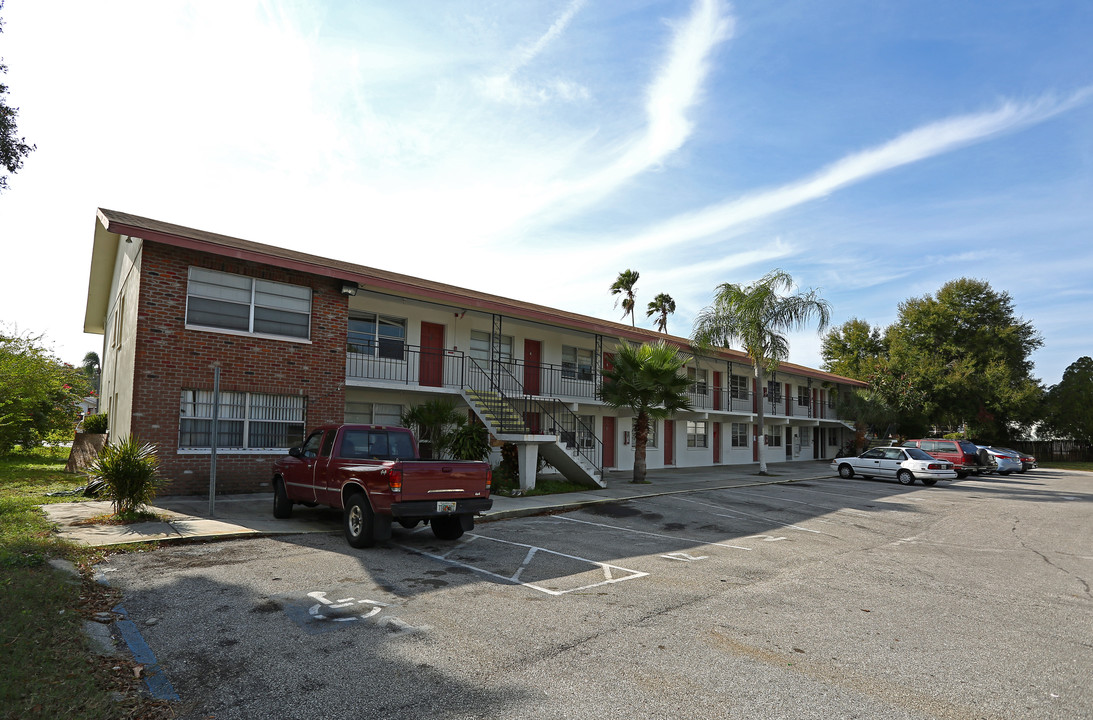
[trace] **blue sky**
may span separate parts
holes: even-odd
[[[665,291],[678,302],[668,330],[683,336],[721,282],[749,283],[777,266],[833,303],[833,325],[855,316],[884,327],[896,319],[900,301],[933,293],[950,279],[972,276],[1012,295],[1017,314],[1040,330],[1045,346],[1033,355],[1036,376],[1052,385],[1077,357],[1093,351],[1093,2],[976,1],[674,1],[372,2],[7,0],[0,45],[21,134],[39,147],[0,198],[0,237],[8,260],[0,290],[0,321],[46,336],[60,357],[75,363],[102,341],[81,331],[96,206],[415,275],[608,319],[621,319],[607,290],[622,269],[639,271],[638,307]],[[792,337],[791,360],[818,368],[820,337],[809,331]]]

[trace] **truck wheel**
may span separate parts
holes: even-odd
[[[374,522],[374,514],[367,500],[363,494],[357,493],[349,497],[343,512],[344,530],[347,541],[353,548],[361,548],[370,547],[375,543],[373,534]]]
[[[433,518],[429,521],[436,539],[445,540],[455,540],[462,536],[464,532],[459,516],[444,516]]]
[[[273,514],[275,518],[281,519],[290,518],[292,514],[292,502],[288,497],[284,485],[283,479],[277,477],[274,481],[274,495]]]

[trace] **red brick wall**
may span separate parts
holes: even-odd
[[[160,494],[205,494],[209,490],[210,455],[178,454],[180,399],[182,389],[213,389],[214,362],[221,364],[220,390],[306,396],[306,429],[326,422],[342,422],[344,415],[345,344],[347,325],[347,298],[340,293],[340,286],[334,279],[145,241],[142,252],[133,391],[132,433],[141,440],[157,444],[162,472],[170,480]],[[190,265],[312,288],[311,344],[185,329],[187,274]],[[217,456],[217,494],[268,491],[275,455],[243,455],[220,451]]]

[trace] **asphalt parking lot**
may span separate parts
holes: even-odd
[[[124,594],[123,605],[175,693],[180,717],[256,717],[647,718],[1078,718],[1093,717],[1093,593],[1093,479],[1088,474],[1038,470],[1023,475],[908,488],[889,481],[832,478],[787,484],[693,492],[601,505],[569,513],[483,523],[455,544],[436,541],[428,529],[401,530],[385,546],[359,551],[348,548],[334,523],[331,533],[191,544],[111,557],[99,571]]]

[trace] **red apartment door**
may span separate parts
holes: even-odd
[[[603,462],[603,468],[614,468],[616,463],[615,456],[616,445],[615,447],[616,424],[614,417],[605,416],[602,420]]]
[[[524,392],[528,395],[538,395],[540,391],[541,365],[541,341],[524,339]]]
[[[445,326],[422,321],[421,326],[421,334],[420,377],[419,383],[424,386],[439,387],[443,385],[444,336]]]
[[[674,421],[667,419],[664,422],[664,462],[665,466],[669,466],[674,465]]]
[[[713,455],[713,462],[718,465],[721,461],[721,441],[720,437],[721,423],[717,422],[712,423]]]

